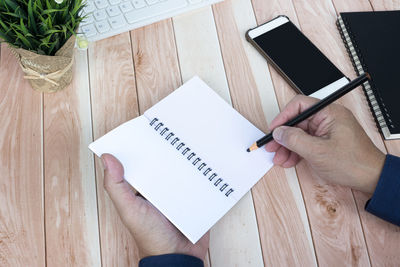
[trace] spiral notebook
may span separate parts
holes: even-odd
[[[400,138],[400,99],[399,80],[400,74],[399,70],[400,60],[400,11],[380,11],[376,12],[353,12],[341,13],[337,21],[337,25],[355,70],[359,75],[368,72],[372,79],[368,82],[364,83],[363,87],[376,122],[385,139],[391,139]]]
[[[225,214],[230,210],[273,165],[272,160],[273,154],[261,149],[249,153],[245,150],[264,134],[223,100],[198,77],[194,77],[140,116],[121,125],[95,141],[88,147],[98,156],[104,153],[111,153],[121,161],[125,170],[125,179],[160,211],[194,244]]]

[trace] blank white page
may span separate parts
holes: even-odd
[[[208,167],[212,168],[223,180],[222,184],[226,182],[230,185],[224,192],[229,188],[235,189],[229,196],[237,201],[273,166],[272,159],[274,155],[261,148],[250,153],[246,151],[249,146],[264,135],[263,133],[229,105],[210,88],[199,77],[194,77],[161,101],[145,112],[145,116],[150,120],[157,117],[160,122],[164,123],[163,127],[168,127],[176,136],[196,153]],[[218,190],[221,183],[217,187],[210,181],[210,190]],[[195,165],[200,166],[200,162]]]

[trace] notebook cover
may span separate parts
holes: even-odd
[[[372,77],[370,83],[373,88],[375,96],[378,100],[380,106],[391,134],[400,134],[400,87],[398,81],[400,74],[400,11],[380,11],[378,12],[352,12],[340,13],[351,39],[363,66],[364,71],[370,73]]]

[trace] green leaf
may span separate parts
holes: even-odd
[[[46,0],[46,5],[47,9],[52,9],[53,8],[49,1],[50,0]],[[55,3],[55,2],[54,1],[54,3]]]
[[[19,7],[16,3],[10,0],[3,0],[5,1],[5,5],[6,4],[14,11]]]
[[[17,38],[21,40],[25,46],[29,48],[30,49],[32,48],[31,44],[29,42],[21,33],[17,32],[14,32],[17,34]]]
[[[53,55],[53,53],[54,55],[57,50],[58,52],[59,47],[59,39],[56,40],[56,41],[51,44],[49,49],[49,53]]]
[[[19,13],[5,12],[2,14],[8,15],[13,17],[18,18],[26,19],[26,17],[25,17]]]
[[[30,34],[26,27],[25,27],[23,19],[20,19],[20,28],[24,34],[26,36]]]
[[[41,40],[42,43],[44,44],[48,44],[49,43],[52,36],[50,33],[48,36],[42,39]]]
[[[35,1],[35,5],[37,5],[37,6],[40,10],[44,10],[43,9],[42,1]]]
[[[77,14],[78,11],[81,6],[79,5],[75,5],[72,11],[70,12],[74,15]]]
[[[47,31],[43,34],[46,35],[56,33],[60,33],[63,31],[61,30],[52,29]]]
[[[63,25],[61,25],[62,29],[62,33],[64,33],[64,37],[66,40],[67,28],[67,27]]]
[[[7,31],[9,28],[1,19],[0,21],[0,26],[4,27],[3,28],[3,30]]]
[[[71,18],[72,24],[72,25],[76,25],[76,21],[74,17],[70,11],[69,13]],[[67,25],[69,24],[68,22]]]
[[[45,10],[41,13],[43,14],[47,14],[59,12],[64,11],[63,9],[49,9]]]
[[[13,1],[11,0],[3,0],[5,1],[4,3],[6,7],[8,7],[7,6],[11,8],[11,10],[7,9],[8,11],[13,11],[13,14],[17,15],[19,17],[24,17],[22,18],[26,19],[26,14],[20,6]]]
[[[28,15],[29,17],[28,22],[28,26],[31,27],[32,27],[34,33],[37,34],[38,34],[36,23],[34,16],[34,13],[32,5],[32,0],[29,0],[28,3]],[[35,1],[35,3],[37,2],[41,2],[39,1]]]

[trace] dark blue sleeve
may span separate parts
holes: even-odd
[[[164,255],[152,256],[141,259],[139,263],[139,267],[204,267],[203,261],[196,257],[187,255],[179,254],[166,254]]]
[[[371,213],[383,219],[392,223],[400,226],[400,158],[391,155],[387,155],[381,175],[374,193],[372,197],[366,204],[366,210]]]

